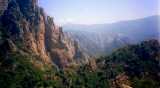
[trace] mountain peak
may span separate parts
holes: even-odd
[[[59,66],[60,67],[64,67],[78,58],[77,55],[80,51],[78,46],[77,43],[64,34],[62,28],[56,25],[55,24],[53,18],[46,16],[45,12],[38,6],[38,0],[9,0],[8,5],[8,7],[1,16],[0,18],[2,26],[5,30],[4,30],[10,40],[14,44],[18,47],[16,44],[19,43],[21,44],[21,47],[17,48],[20,50],[24,50],[33,54],[40,57],[40,61],[42,61],[42,63],[49,64],[55,64]]]

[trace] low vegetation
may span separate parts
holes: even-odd
[[[117,50],[110,55],[102,57],[96,59],[96,68],[93,69],[92,65],[88,64],[82,66],[78,66],[75,68],[67,68],[62,70],[53,68],[48,70],[41,70],[35,67],[31,61],[34,57],[23,55],[17,52],[11,53],[10,53],[5,57],[1,56],[0,59],[0,80],[1,88],[45,88],[49,87],[54,88],[110,88],[111,86],[114,88],[124,88],[124,86],[129,86],[135,88],[156,88],[160,87],[160,64],[159,66],[160,59],[159,54],[160,56],[160,46],[158,41],[154,40],[152,40],[136,45],[131,45]]]

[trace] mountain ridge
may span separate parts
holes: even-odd
[[[60,67],[65,67],[70,63],[79,58],[83,57],[85,58],[80,50],[76,50],[80,48],[79,47],[76,42],[72,40],[67,36],[64,34],[62,28],[58,26],[54,23],[53,18],[50,17],[46,15],[44,10],[38,6],[38,0],[24,0],[26,1],[18,0],[9,0],[8,3],[8,7],[6,8],[1,16],[1,27],[5,29],[4,32],[6,33],[7,39],[9,39],[18,49],[27,51],[28,52],[32,53],[40,57],[43,63],[50,64],[55,64],[59,66]],[[16,43],[21,43],[19,44],[23,47],[17,47]],[[80,54],[81,52],[81,56],[80,56],[76,54]]]
[[[80,42],[83,43],[87,42],[91,43],[87,46],[97,52],[99,48],[106,49],[104,44],[107,39],[107,44],[112,44],[117,47],[120,44],[125,45],[125,46],[114,51],[108,55],[105,51],[105,55],[97,58],[93,57],[86,58],[86,56],[82,49],[79,45],[74,39],[70,33],[64,32],[62,27],[57,26],[52,17],[46,15],[43,9],[38,6],[37,3],[38,0],[9,0],[7,7],[4,11],[0,16],[0,88],[133,88],[160,88],[160,43],[158,40],[154,39],[141,42],[142,43],[127,45],[123,43],[129,43],[129,38],[120,34],[113,36],[105,34],[98,32],[98,38],[97,34],[87,33],[87,36],[83,32],[79,32],[84,37],[80,37],[80,39],[84,39],[85,42]],[[132,33],[133,31],[128,31],[130,34],[129,35],[133,34],[133,38],[140,37],[135,34],[140,34],[146,38],[144,30],[148,30],[146,28],[153,28],[151,32],[150,29],[151,35],[154,28],[155,28],[152,22],[148,21],[150,25],[143,25],[132,28],[144,28],[142,31],[136,31],[136,33]],[[101,34],[108,36],[105,39]],[[88,34],[94,39],[89,39]],[[121,28],[127,28],[129,27],[123,26]],[[148,35],[149,39],[153,36],[149,36]],[[109,33],[104,31],[100,32]],[[128,25],[132,27],[134,26]],[[110,46],[107,47],[111,48]]]
[[[148,17],[136,20],[128,21],[124,21],[116,23],[110,24],[92,25],[88,26],[76,25],[67,25],[63,27],[65,32],[67,32],[71,34],[72,38],[76,40],[80,45],[80,47],[85,49],[86,52],[92,55],[94,55],[99,52],[104,53],[108,52],[108,53],[117,48],[123,47],[124,46],[128,44],[135,44],[145,40],[154,39],[156,38],[157,40],[159,37],[159,29],[158,25],[159,21],[159,16],[151,16],[149,17]]]
[[[133,22],[138,20],[142,20],[150,18],[156,18],[154,19],[160,18],[160,15],[151,15],[153,16],[148,16],[140,18],[127,20],[123,20],[111,23],[101,23],[86,25],[88,24],[77,24],[71,23],[67,23],[61,26],[65,26],[64,27],[69,25],[73,25],[78,26],[78,25],[82,26],[86,27],[84,26],[88,26],[101,25],[109,25],[114,24],[123,23],[127,22],[128,24],[128,21],[132,22],[133,20]]]

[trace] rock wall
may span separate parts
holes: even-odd
[[[84,56],[79,49],[79,47],[77,43],[64,34],[62,28],[56,25],[51,17],[47,16],[42,8],[38,7],[37,0],[9,0],[8,5],[8,7],[4,12],[1,17],[2,26],[5,28],[5,32],[7,33],[8,38],[12,40],[15,44],[20,43],[21,46],[20,49],[25,49],[25,50],[38,56],[40,56],[41,60],[47,64],[49,64],[54,63],[60,67],[66,67],[70,63],[74,61],[78,58],[85,58]],[[81,56],[78,56],[79,53],[81,53]]]

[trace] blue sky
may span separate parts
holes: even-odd
[[[157,15],[158,13],[158,1],[160,1],[160,0],[39,0],[39,5],[44,8],[47,14],[55,18],[56,23],[60,24],[60,25],[69,23],[80,24],[97,24],[110,23],[119,21],[136,19],[154,15]]]

